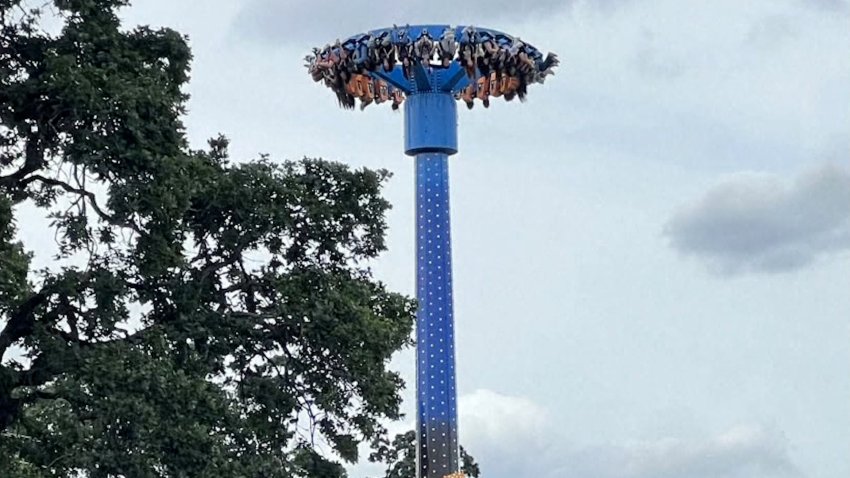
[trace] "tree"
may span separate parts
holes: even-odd
[[[370,456],[370,460],[374,462],[386,463],[387,467],[384,478],[416,478],[416,434],[414,430],[406,433],[397,435],[391,442],[379,437],[374,446],[375,450]],[[467,477],[480,478],[480,467],[461,445],[460,450],[461,470]]]
[[[387,171],[356,170],[323,160],[274,163],[267,158],[236,164],[229,161],[226,138],[214,138],[204,150],[189,149],[182,124],[191,54],[184,37],[170,29],[122,28],[116,12],[126,0],[56,0],[43,11],[25,9],[21,0],[0,0],[0,477],[344,477],[340,461],[357,461],[358,445],[382,436],[381,420],[399,418],[401,378],[386,367],[392,353],[410,344],[415,305],[409,298],[391,292],[369,275],[368,262],[384,250],[386,201],[380,195]],[[59,247],[51,267],[35,269],[32,252],[16,237],[23,210],[48,214]],[[59,33],[48,33],[41,25],[46,14],[62,22]]]

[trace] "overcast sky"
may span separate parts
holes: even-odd
[[[332,94],[309,79],[300,60],[311,48],[364,30],[399,23],[474,23],[506,31],[562,58],[562,68],[544,86],[533,88],[527,104],[495,102],[489,110],[460,111],[461,152],[451,162],[461,439],[481,462],[486,478],[537,476],[544,478],[842,478],[850,476],[850,51],[850,6],[846,0],[539,0],[332,1],[204,0],[139,0],[125,15],[129,22],[173,27],[189,35],[195,55],[187,129],[195,147],[220,131],[231,137],[234,157],[247,160],[265,152],[279,159],[318,156],[360,166],[388,168],[396,173],[385,192],[391,201],[389,251],[374,266],[378,276],[396,290],[414,293],[413,177],[411,160],[402,155],[402,115],[375,106],[362,113],[339,110]],[[414,355],[405,352],[395,362],[412,384]],[[21,225],[27,240],[40,239],[38,230]],[[361,478],[374,469],[358,466],[351,475]],[[411,400],[404,407],[413,420]]]

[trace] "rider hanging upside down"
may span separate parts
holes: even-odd
[[[517,97],[524,102],[529,84],[542,83],[560,62],[556,54],[550,53],[545,57],[536,49],[519,38],[488,30],[478,31],[470,25],[461,30],[445,26],[439,38],[431,37],[434,27],[422,27],[414,41],[409,25],[380,31],[374,34],[368,33],[326,45],[323,49],[314,48],[312,54],[305,57],[305,66],[314,81],[322,82],[336,94],[341,106],[347,109],[353,108],[358,98],[363,108],[372,103],[380,103],[392,100],[393,109],[398,109],[403,99],[403,91],[387,85],[380,77],[384,74],[391,75],[399,62],[404,78],[412,79],[414,64],[429,70],[433,68],[452,68],[453,63],[464,70],[470,84],[454,95],[471,109],[478,98],[488,107],[490,97],[502,97],[508,102]]]

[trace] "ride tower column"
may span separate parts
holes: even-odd
[[[419,303],[416,332],[417,348],[417,477],[422,478],[442,478],[460,471],[458,429],[453,302],[448,162],[449,156],[457,153],[457,105],[451,93],[430,90],[409,95],[405,103],[405,154],[415,157],[416,179],[416,198],[417,298]]]

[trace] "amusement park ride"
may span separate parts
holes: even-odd
[[[449,202],[448,157],[457,153],[457,100],[463,101],[471,110],[477,99],[487,108],[492,97],[525,100],[529,84],[542,83],[559,63],[557,56],[551,53],[545,57],[535,48],[519,39],[498,31],[470,26],[424,25],[373,30],[318,50],[305,58],[310,75],[333,90],[342,108],[353,109],[358,99],[362,109],[373,103],[390,102],[394,110],[405,104],[405,153],[416,158],[417,296],[419,303],[417,326],[417,473],[420,478],[460,478],[454,337]]]

